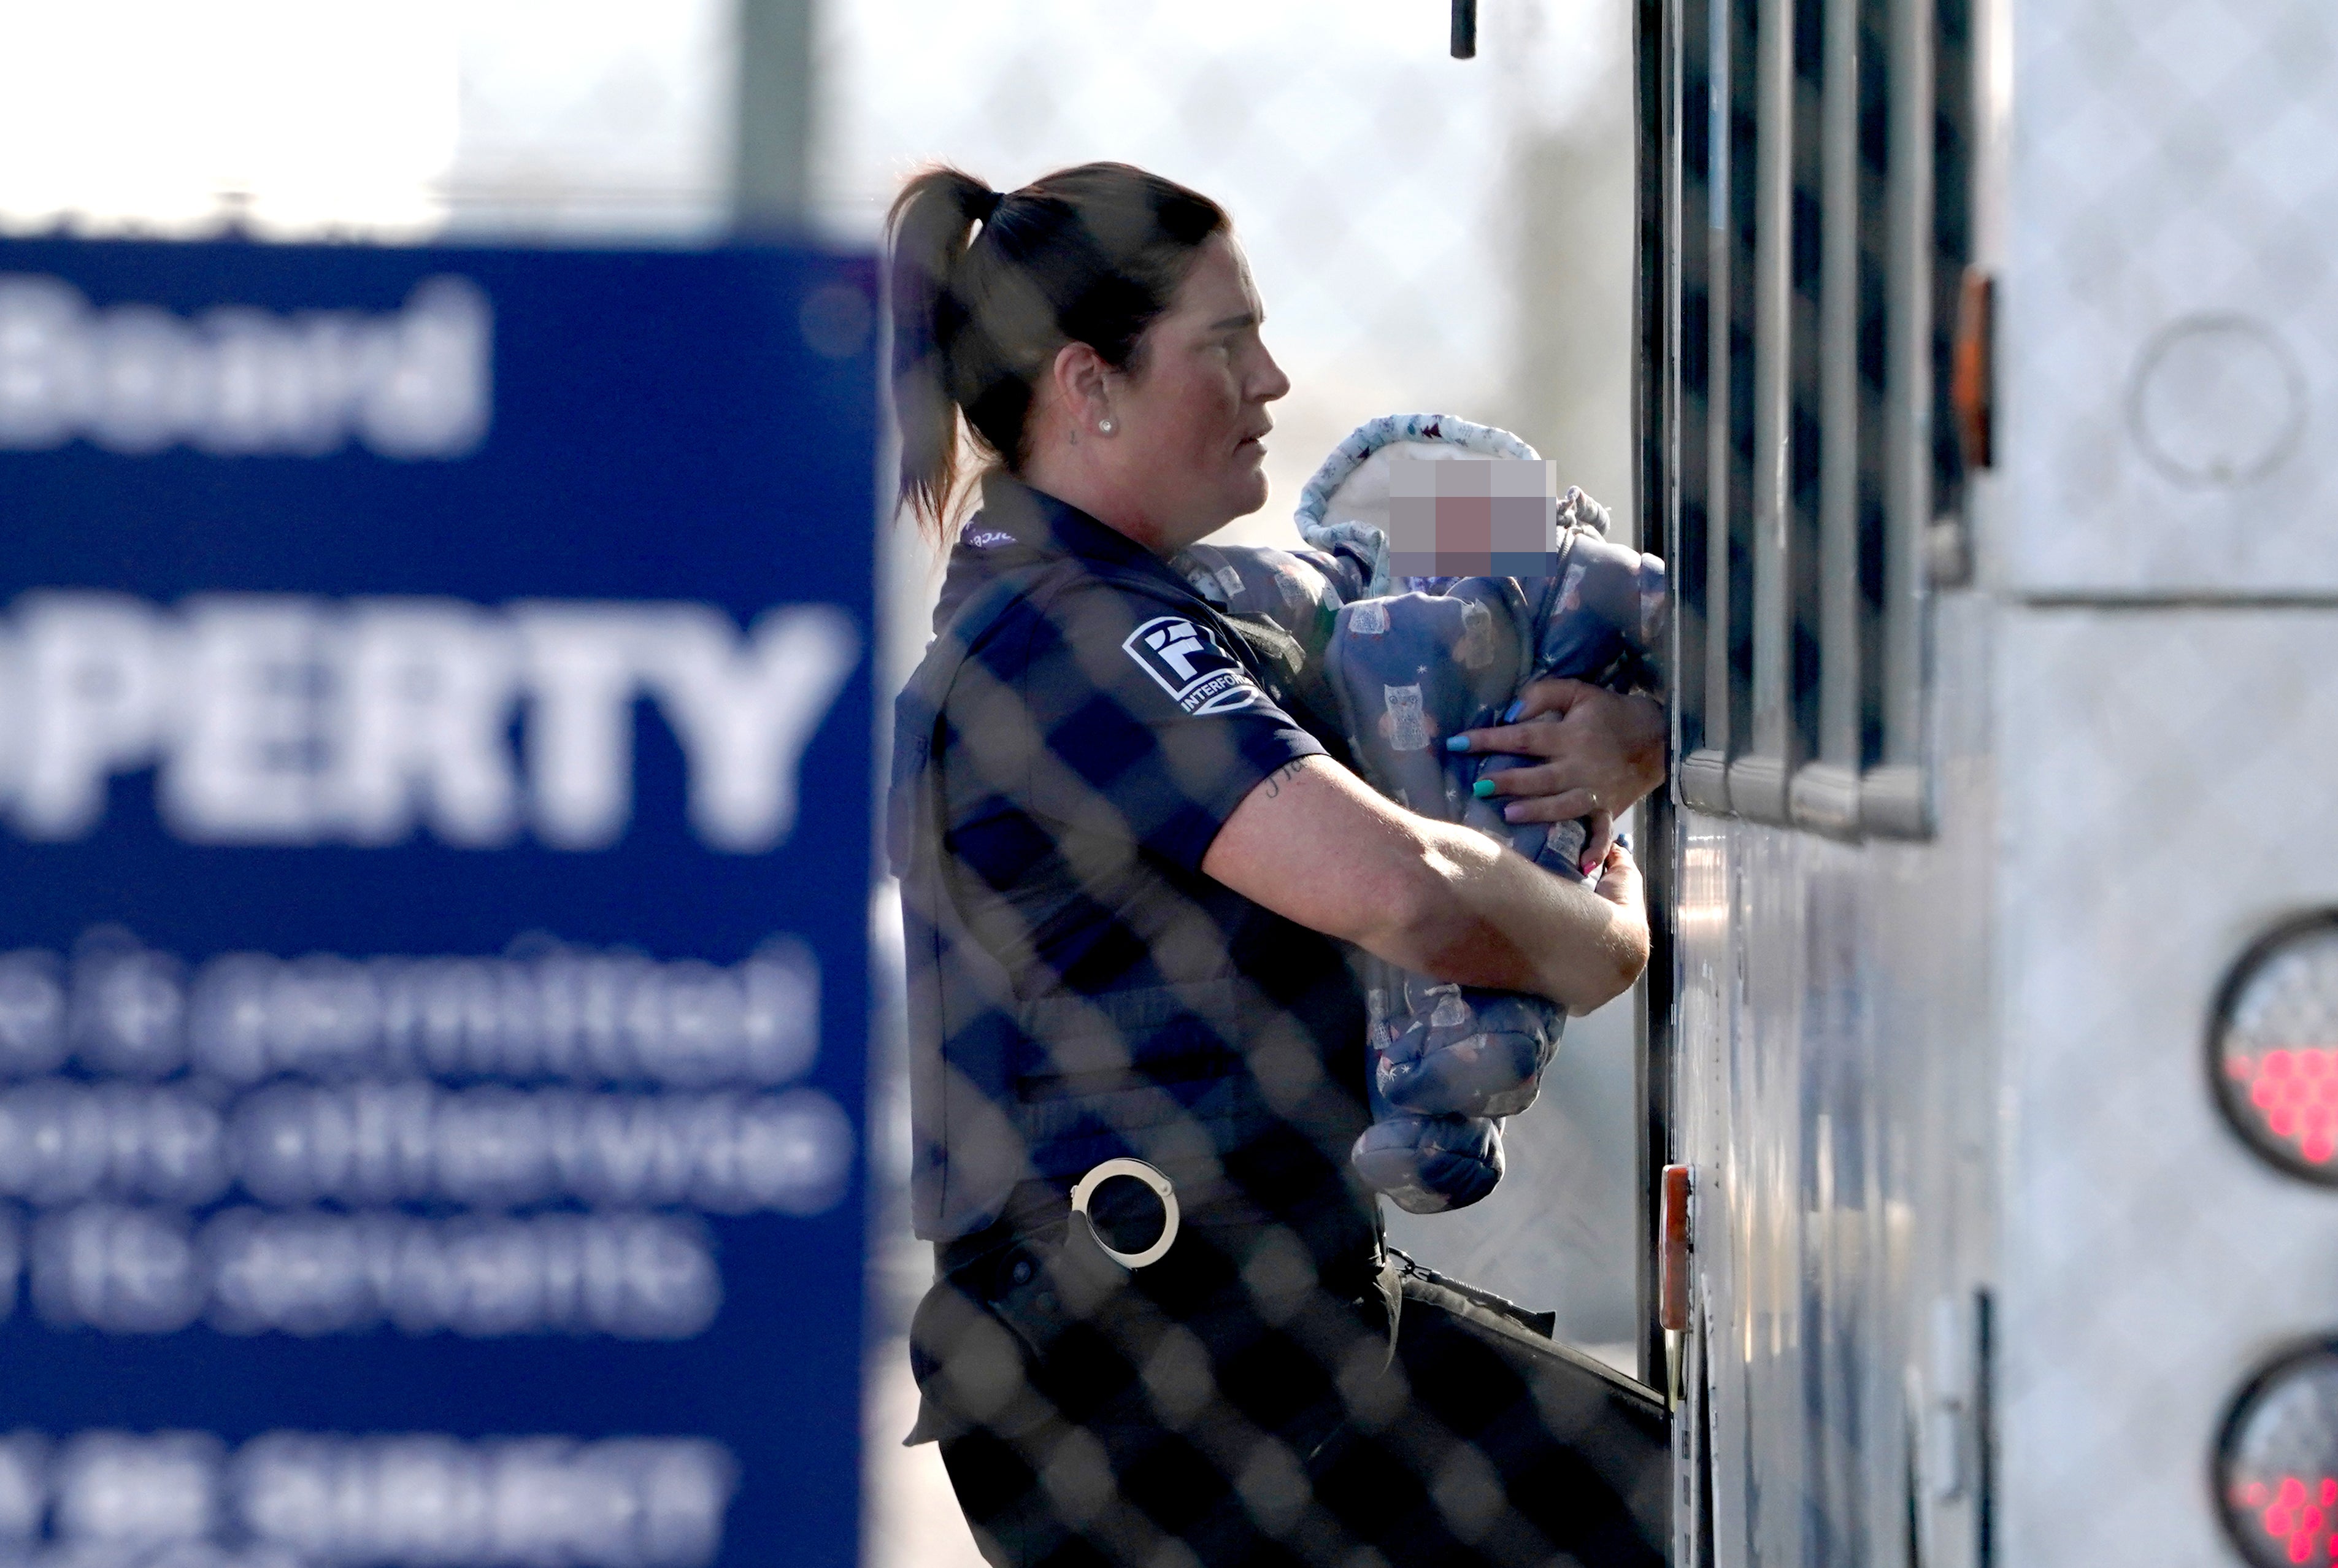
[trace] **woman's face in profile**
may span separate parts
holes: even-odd
[[[1147,328],[1132,374],[1112,397],[1122,447],[1115,455],[1128,480],[1146,496],[1146,508],[1171,549],[1179,548],[1265,505],[1264,436],[1273,425],[1265,405],[1287,394],[1290,383],[1267,350],[1261,336],[1264,312],[1239,248],[1222,233],[1205,241],[1168,309]]]

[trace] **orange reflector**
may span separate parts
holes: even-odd
[[[1660,1228],[1659,1314],[1661,1327],[1666,1331],[1684,1332],[1689,1328],[1689,1232],[1690,1165],[1667,1165],[1662,1172]]]
[[[1992,278],[1977,267],[1968,267],[1961,279],[1951,355],[1951,399],[1963,463],[1971,470],[1994,466],[1994,289]]]

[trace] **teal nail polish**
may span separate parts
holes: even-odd
[[[1523,698],[1513,701],[1504,711],[1502,718],[1505,723],[1516,722],[1523,710]]]
[[[1495,792],[1495,781],[1490,779],[1481,779],[1473,785],[1473,793],[1476,798],[1482,799],[1491,798]]]
[[[1453,752],[1463,752],[1469,750],[1470,743],[1467,736],[1458,734],[1448,738],[1445,743],[1447,750]]]

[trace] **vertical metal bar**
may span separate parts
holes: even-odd
[[[1681,453],[1682,462],[1697,466],[1702,536],[1679,543],[1702,553],[1699,668],[1680,671],[1683,684],[1695,683],[1699,697],[1695,750],[1681,759],[1678,784],[1681,801],[1702,811],[1727,811],[1729,754],[1741,741],[1744,716],[1733,702],[1733,617],[1745,613],[1732,593],[1733,506],[1739,504],[1732,482],[1732,337],[1734,317],[1733,288],[1732,5],[1753,0],[1693,0],[1683,24],[1681,49],[1702,48],[1705,94],[1702,104],[1681,104],[1680,135],[1703,139],[1704,199],[1701,211],[1682,211],[1684,247],[1700,261],[1704,306],[1701,451]],[[1696,245],[1688,247],[1688,224],[1701,227]]]
[[[1640,308],[1652,314],[1639,334],[1644,364],[1656,368],[1657,386],[1642,393],[1642,407],[1654,414],[1654,429],[1644,433],[1640,447],[1644,482],[1656,486],[1657,508],[1639,511],[1642,550],[1671,561],[1680,548],[1685,457],[1681,444],[1683,386],[1681,340],[1683,275],[1683,66],[1681,43],[1684,0],[1665,0],[1657,8],[1662,48],[1654,84],[1659,96],[1654,145],[1659,156],[1655,169],[1641,173],[1637,196],[1649,209],[1638,218],[1643,255],[1653,255],[1658,262],[1655,278],[1640,279]]]
[[[1708,0],[1707,64],[1708,205],[1706,250],[1708,258],[1707,492],[1706,746],[1724,759],[1739,743],[1744,715],[1733,712],[1731,653],[1733,616],[1744,614],[1745,607],[1732,604],[1731,514],[1738,502],[1731,484],[1731,344],[1734,312],[1733,257],[1733,104],[1732,9],[1754,0]]]
[[[1862,826],[1866,831],[1901,836],[1920,835],[1929,828],[1921,735],[1927,545],[1935,504],[1935,0],[1887,0],[1889,77],[1886,334],[1883,574],[1881,760],[1862,784]]]
[[[1823,23],[1822,363],[1821,597],[1822,601],[1821,759],[1830,765],[1855,771],[1860,760],[1858,493],[1859,469],[1859,211],[1858,142],[1860,15],[1857,0],[1826,0]]]
[[[1711,140],[1709,66],[1706,57],[1709,0],[1682,0],[1668,15],[1675,79],[1669,91],[1668,170],[1674,184],[1666,198],[1668,299],[1674,334],[1669,397],[1668,447],[1674,474],[1675,514],[1668,539],[1675,605],[1668,670],[1672,681],[1675,773],[1684,778],[1692,754],[1707,750],[1706,725],[1710,589],[1704,561],[1711,524],[1707,429],[1710,413],[1709,322]],[[1694,802],[1685,784],[1679,799]]]
[[[1675,522],[1671,426],[1665,416],[1675,368],[1671,236],[1677,230],[1677,212],[1668,202],[1677,192],[1676,0],[1639,0],[1636,7],[1636,218],[1635,431],[1636,440],[1636,514],[1640,520],[1643,548],[1660,554],[1670,551]],[[1656,1312],[1657,1188],[1671,1151],[1673,1024],[1676,990],[1675,926],[1677,879],[1677,826],[1669,795],[1659,789],[1640,808],[1652,948],[1638,1001],[1640,1045],[1635,1066],[1636,1097],[1642,1109],[1637,1135],[1641,1180],[1636,1183],[1638,1371],[1641,1381],[1655,1386],[1665,1374],[1664,1338]]]
[[[810,123],[812,0],[737,0],[738,64],[732,208],[732,230],[742,234],[784,233],[801,229],[808,218]]]
[[[1884,760],[1911,766],[1919,761],[1922,553],[1931,518],[1933,453],[1931,365],[1933,332],[1933,117],[1932,5],[1930,0],[1891,0],[1891,76],[1895,88],[1891,109],[1891,291],[1887,332],[1891,420],[1888,542]]]
[[[1796,577],[1816,569],[1814,606],[1805,600],[1801,613],[1813,618],[1818,653],[1815,760],[1805,762],[1792,779],[1791,805],[1796,822],[1826,831],[1851,832],[1857,829],[1862,714],[1860,548],[1860,183],[1859,180],[1860,0],[1822,0],[1821,7],[1817,176],[1820,240],[1814,387],[1797,388],[1805,398],[1815,389],[1819,454],[1815,559],[1793,562]]]
[[[1786,819],[1787,760],[1793,736],[1793,586],[1789,537],[1791,509],[1790,436],[1794,0],[1758,0],[1756,224],[1754,264],[1754,466],[1751,476],[1754,543],[1751,753],[1733,760],[1730,771],[1731,803],[1741,814],[1772,822]]]

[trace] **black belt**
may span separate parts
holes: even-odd
[[[936,1245],[938,1276],[954,1277],[1025,1244],[1057,1245],[1072,1219],[1071,1184],[1029,1180],[1016,1186],[997,1220],[983,1229]],[[1298,1217],[1273,1210],[1220,1180],[1198,1193],[1184,1183],[1176,1188],[1181,1230],[1209,1233],[1282,1229],[1307,1244],[1310,1227]],[[1377,1292],[1382,1262],[1376,1215],[1357,1215],[1356,1235],[1328,1255],[1311,1246],[1321,1286],[1340,1295],[1360,1297]],[[1173,1247],[1154,1268],[1170,1271],[1194,1260],[1195,1250]]]

